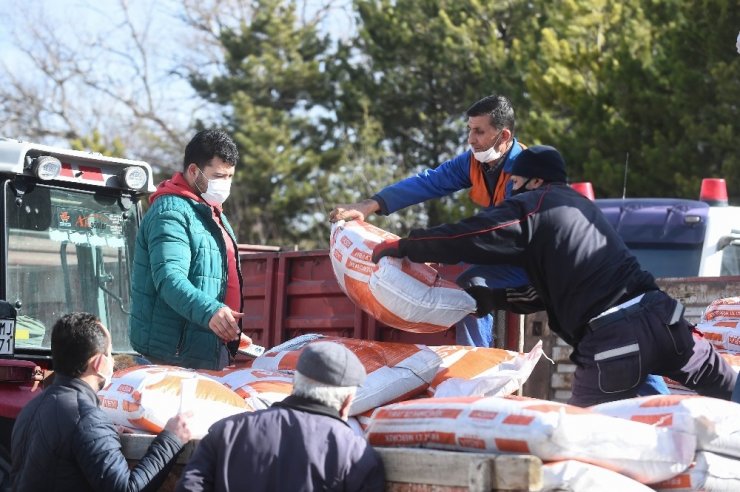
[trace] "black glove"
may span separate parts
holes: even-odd
[[[372,259],[373,263],[378,263],[380,259],[386,256],[399,257],[406,256],[401,253],[400,248],[400,239],[388,239],[390,240],[385,240],[375,246],[373,250]]]
[[[475,316],[480,318],[486,316],[499,306],[505,304],[505,291],[501,289],[495,290],[482,286],[472,286],[464,290],[476,300],[476,309]]]
[[[535,289],[530,284],[515,288],[502,288],[492,289],[482,286],[471,286],[464,290],[475,299],[477,307],[475,315],[479,317],[485,316],[494,310],[504,310],[513,312],[519,314],[529,314],[544,310],[544,306]]]

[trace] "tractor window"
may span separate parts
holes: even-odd
[[[15,343],[16,349],[50,349],[51,326],[61,316],[72,311],[86,311],[96,314],[111,332],[114,352],[132,352],[128,339],[129,284],[131,258],[137,225],[135,209],[125,210],[121,203],[120,196],[102,193],[34,185],[19,195],[10,185],[6,185],[6,223],[8,227],[6,293],[7,300],[18,308]]]

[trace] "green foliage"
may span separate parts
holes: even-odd
[[[357,201],[421,169],[435,166],[467,148],[464,112],[471,103],[494,92],[506,95],[513,101],[517,115],[517,135],[525,144],[551,143],[565,154],[571,181],[592,180],[598,196],[622,196],[625,160],[629,159],[627,195],[696,197],[701,177],[725,176],[732,199],[740,200],[740,154],[737,150],[740,91],[740,58],[733,46],[740,20],[736,0],[506,0],[353,0],[357,31],[345,41],[334,41],[313,23],[299,23],[296,2],[280,0],[254,0],[251,21],[219,34],[225,57],[220,73],[194,74],[192,84],[204,98],[221,105],[242,154],[232,198],[225,204],[242,242],[326,248],[328,236],[327,212],[336,204]],[[475,211],[463,192],[454,196],[411,208],[386,219],[371,219],[400,234],[415,226],[456,220]]]
[[[327,170],[334,168],[342,156],[344,150],[333,139],[334,125],[330,112],[333,96],[332,84],[326,74],[326,64],[331,63],[329,37],[319,34],[316,25],[298,25],[295,3],[276,0],[257,0],[253,5],[254,16],[249,24],[243,24],[237,30],[225,29],[219,36],[226,54],[224,72],[215,77],[197,75],[192,78],[193,86],[205,97],[228,108],[230,126],[241,153],[241,161],[235,177],[235,189],[225,208],[234,223],[240,241],[259,244],[298,245],[304,248],[326,245],[328,236],[327,210],[322,198],[326,193],[328,180]]]
[[[623,0],[560,0],[552,2],[543,2],[535,36],[519,45],[515,54],[531,103],[528,131],[541,141],[554,144],[565,153],[571,179],[593,181],[598,196],[618,196],[622,194],[624,165],[629,154],[628,196],[667,196],[697,198],[701,177],[722,176],[727,178],[731,189],[740,187],[737,172],[738,152],[730,143],[738,137],[737,114],[739,61],[731,42],[740,24],[740,10],[731,8],[731,2],[724,0],[698,2]]]
[[[69,141],[70,147],[75,150],[94,152],[107,156],[114,157],[125,157],[125,150],[122,142],[119,137],[113,137],[106,142],[98,130],[94,130],[91,135],[73,139]]]
[[[372,101],[369,111],[370,116],[380,122],[389,149],[396,155],[397,168],[388,169],[388,185],[392,174],[399,169],[404,177],[423,168],[434,167],[466,148],[464,113],[468,106],[482,97],[493,93],[516,94],[517,75],[512,72],[511,59],[508,54],[514,41],[510,27],[528,17],[529,4],[523,1],[493,2],[446,0],[355,0],[359,30],[345,61],[349,75],[343,82],[339,117],[342,122],[352,125],[362,114],[362,100]],[[432,224],[470,214],[470,209],[456,200],[431,201],[416,209],[421,220],[408,225],[424,223],[426,216]]]

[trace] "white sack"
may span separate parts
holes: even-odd
[[[356,220],[348,222],[340,221],[333,224],[330,242],[330,256],[337,281],[341,288],[356,305],[386,325],[409,332],[430,333],[445,330],[476,310],[476,301],[456,284],[442,278],[435,269],[426,264],[411,262],[407,259],[385,257],[376,266],[371,259],[374,246],[386,239],[399,238],[394,235],[365,222]]]

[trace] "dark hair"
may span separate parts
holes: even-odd
[[[513,134],[515,131],[515,114],[510,100],[504,96],[495,94],[483,98],[476,102],[467,109],[466,116],[471,117],[489,115],[490,119],[491,125],[500,130],[507,127]]]
[[[107,354],[109,339],[106,332],[95,315],[84,312],[75,312],[63,316],[53,325],[51,339],[51,348],[54,371],[69,377],[79,377],[86,371],[88,359],[93,356],[100,353]]]
[[[203,130],[197,133],[186,146],[185,151],[183,165],[183,170],[186,170],[190,163],[195,163],[202,171],[209,161],[215,157],[220,157],[223,161],[235,166],[239,158],[238,150],[234,142],[228,134],[221,130],[210,129],[212,130]]]

